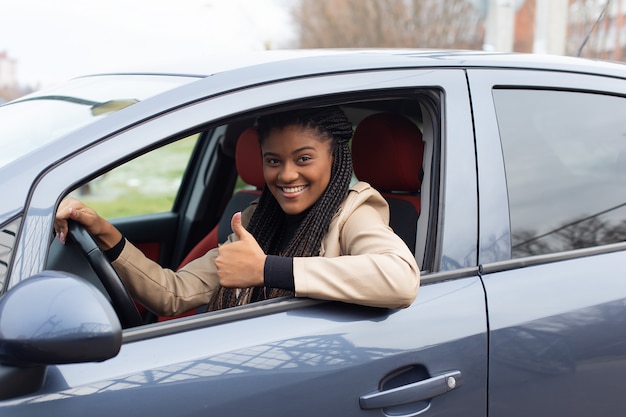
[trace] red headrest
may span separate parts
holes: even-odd
[[[392,113],[377,113],[364,118],[356,128],[352,141],[352,152],[355,175],[359,179],[370,183],[373,187],[383,191],[399,191],[418,192],[421,187],[421,175],[424,146],[421,132],[417,126],[405,117]]]
[[[255,127],[249,127],[241,133],[236,145],[236,153],[235,157],[237,170],[240,176],[246,183],[256,187],[258,189],[264,188],[265,184],[262,168],[262,156],[257,131]]]

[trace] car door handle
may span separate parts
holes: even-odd
[[[386,408],[414,402],[423,401],[448,392],[460,386],[462,382],[461,371],[451,371],[446,373],[424,380],[387,390],[374,392],[361,396],[359,400],[361,409],[369,409]]]

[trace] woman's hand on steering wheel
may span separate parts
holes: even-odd
[[[54,228],[56,235],[63,244],[69,236],[77,243],[106,290],[111,300],[112,305],[118,316],[123,328],[131,327],[144,324],[134,302],[128,293],[121,279],[109,261],[103,251],[111,248],[122,239],[121,233],[105,219],[101,217],[91,208],[74,198],[67,198],[60,203],[55,217]]]
[[[57,210],[54,223],[55,234],[63,244],[68,236],[68,220],[73,220],[82,225],[91,235],[101,249],[107,250],[115,246],[122,238],[121,233],[110,223],[99,215],[95,210],[74,198],[68,197],[61,202]]]

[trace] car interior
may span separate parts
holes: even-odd
[[[351,145],[353,155],[354,181],[367,181],[384,196],[390,206],[390,225],[416,255],[421,271],[430,271],[435,267],[428,262],[434,252],[434,237],[424,231],[435,229],[437,216],[436,198],[430,198],[438,189],[438,171],[434,170],[438,149],[435,139],[438,135],[438,93],[432,91],[414,92],[410,93],[387,93],[378,98],[366,97],[335,99],[330,104],[339,104],[353,124],[354,134]],[[149,221],[155,216],[134,216],[128,219],[110,219],[129,240],[162,266],[177,269],[223,242],[231,232],[230,221],[232,214],[245,208],[260,195],[264,185],[259,145],[254,124],[256,117],[265,112],[283,110],[285,105],[214,122],[197,132],[199,136],[176,197],[172,211],[177,218],[175,231],[161,237],[167,244],[142,239],[134,233],[136,223]],[[48,260],[48,269],[67,271],[85,278],[110,297],[108,290],[81,249],[71,244],[61,245],[53,239]],[[143,325],[205,312],[202,308],[174,317],[157,317],[137,303]],[[328,97],[324,102],[316,102],[312,105],[329,104]],[[136,323],[123,323],[123,327],[134,327]],[[95,172],[93,177],[84,180],[89,181],[103,172]],[[169,138],[168,143],[178,138]],[[312,103],[298,103],[308,106]]]

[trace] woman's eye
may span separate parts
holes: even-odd
[[[279,163],[277,159],[266,159],[266,164],[271,165],[277,165]]]
[[[299,161],[304,162],[306,162],[312,159],[310,156],[306,155],[299,157]]]

